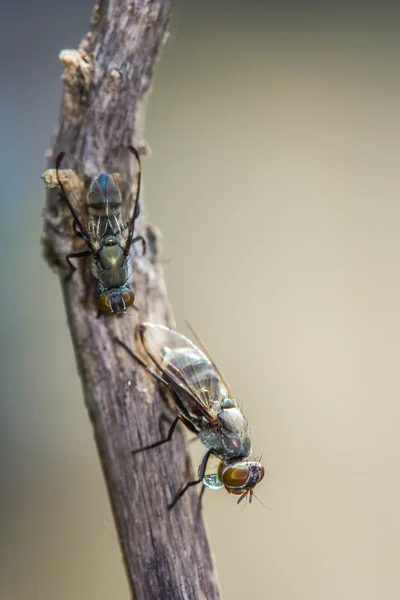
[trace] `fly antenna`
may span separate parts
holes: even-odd
[[[272,509],[266,505],[257,497],[255,493],[253,493],[254,496],[263,507],[271,511],[272,511]]]

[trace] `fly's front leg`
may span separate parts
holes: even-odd
[[[70,268],[70,273],[67,274],[66,279],[67,280],[69,280],[71,276],[72,276],[76,269],[76,266],[72,263],[70,259],[73,258],[77,258],[86,257],[91,255],[91,251],[89,250],[85,250],[79,252],[71,253],[66,256],[66,260]]]
[[[204,493],[206,489],[206,487],[204,483],[203,482],[202,487],[201,492],[200,492],[198,500],[198,507],[200,511],[202,507],[202,502]]]
[[[204,456],[201,463],[199,468],[198,479],[189,482],[185,484],[183,488],[177,493],[173,501],[168,507],[169,510],[173,508],[189,487],[196,485],[202,481],[204,477],[208,461],[212,453],[212,449],[209,449]],[[202,490],[200,498],[202,496],[203,490]]]

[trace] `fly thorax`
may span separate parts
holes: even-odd
[[[206,447],[213,450],[215,455],[228,462],[234,460],[239,460],[248,456],[251,450],[251,444],[247,421],[233,399],[225,398],[222,402],[218,403],[218,424],[216,427],[205,421],[205,418],[200,430],[199,437]]]
[[[114,236],[109,236],[105,240],[101,249],[99,253],[99,258],[101,265],[105,269],[114,270],[119,269],[123,266],[125,259],[124,254],[122,248],[118,244]]]
[[[129,278],[129,262],[124,255],[122,248],[116,242],[114,236],[109,236],[105,241],[99,251],[97,260],[93,261],[93,266],[92,270],[93,274],[99,281],[100,288],[104,289],[119,288],[125,285]]]
[[[226,455],[232,457],[238,458],[248,456],[251,450],[251,443],[247,420],[235,402],[230,399],[225,399],[221,404],[221,410],[219,414],[220,426],[222,437],[222,441]]]
[[[242,431],[247,430],[247,423],[245,418],[242,412],[237,406],[227,408],[223,408],[219,414],[222,424],[223,430],[225,435],[235,435],[238,431]]]

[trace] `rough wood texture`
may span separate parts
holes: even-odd
[[[77,273],[65,282],[65,254],[82,246],[81,240],[73,238],[71,218],[56,189],[48,191],[43,240],[46,257],[52,266],[59,269],[67,314],[87,408],[90,416],[114,514],[131,589],[135,599],[215,599],[221,596],[202,517],[198,508],[197,489],[189,491],[173,510],[168,511],[167,506],[182,483],[192,476],[182,432],[177,431],[174,441],[165,446],[134,456],[132,450],[157,440],[167,432],[173,416],[159,389],[143,370],[113,341],[116,335],[130,347],[134,346],[133,332],[138,319],[167,324],[170,318],[162,272],[157,260],[157,235],[141,213],[136,230],[147,238],[147,255],[142,258],[134,256],[134,286],[140,316],[133,312],[121,318],[98,317],[94,302],[93,281],[90,272],[90,258],[79,260]],[[144,153],[146,146],[142,138],[141,107],[151,83],[154,65],[166,34],[172,8],[172,0],[108,0],[95,7],[90,31],[77,51],[63,51],[59,57],[65,65],[63,102],[50,165],[54,167],[54,159],[61,150],[75,154],[88,166],[100,172],[106,151],[119,145],[132,143]],[[144,182],[146,178],[146,167],[144,163]]]

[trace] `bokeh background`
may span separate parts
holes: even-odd
[[[267,475],[257,492],[270,511],[256,501],[242,510],[224,492],[206,494],[205,512],[225,598],[261,600],[397,600],[400,596],[400,368],[400,4],[386,2],[356,3],[183,0],[177,3],[171,35],[158,67],[148,110],[146,137],[154,153],[143,161],[147,212],[164,233],[165,270],[171,302],[179,327],[188,316],[203,337],[236,393],[251,423],[254,452],[262,453]],[[0,65],[2,77],[0,100],[1,249],[0,564],[0,600],[124,600],[129,596],[114,527],[77,375],[58,280],[43,262],[39,243],[44,192],[40,176],[46,164],[44,155],[57,119],[61,94],[59,49],[77,46],[88,25],[93,2],[88,0],[16,2],[4,2],[0,24]],[[196,459],[202,448],[192,448]]]

